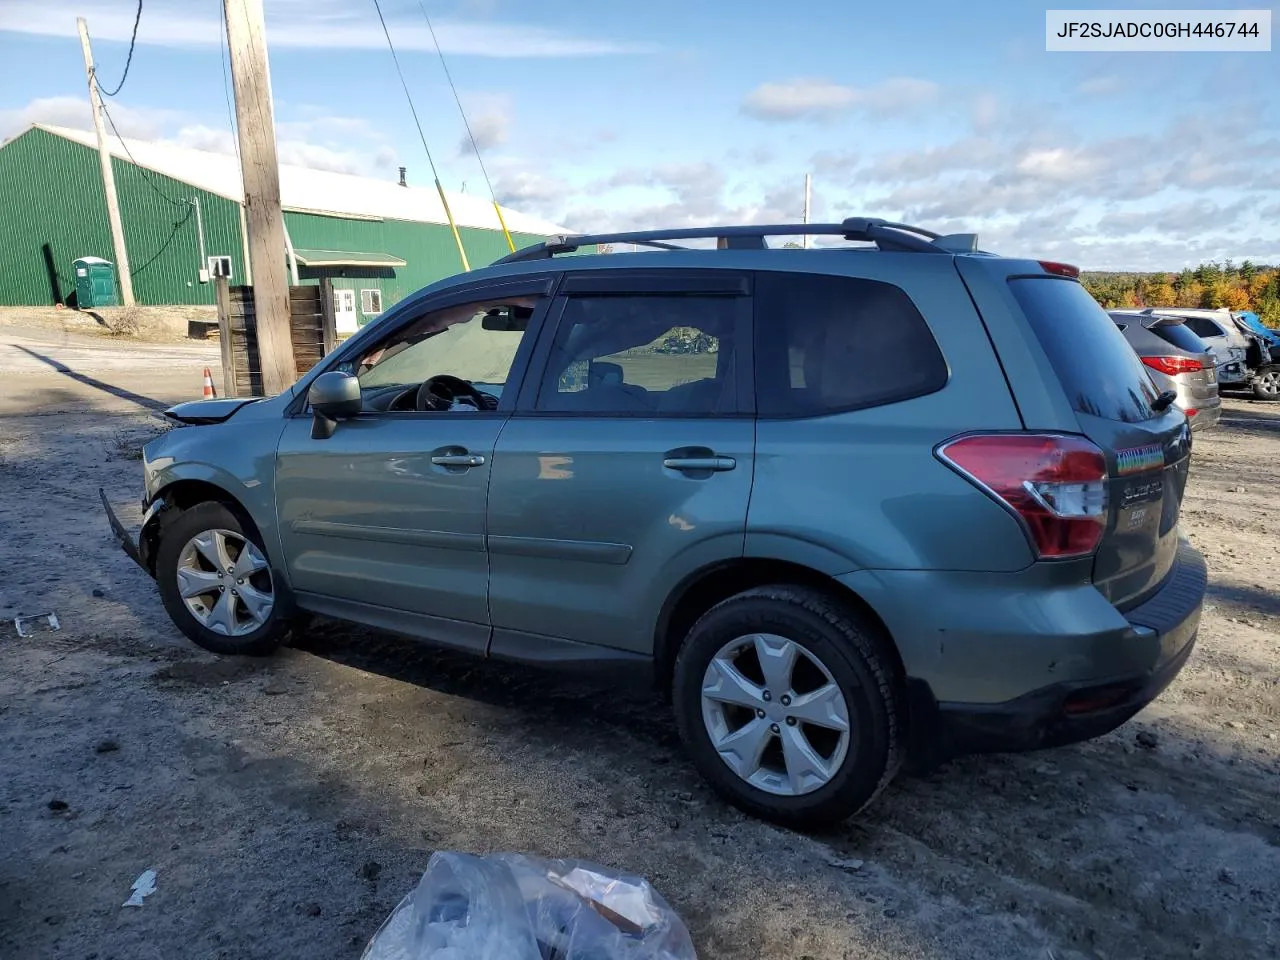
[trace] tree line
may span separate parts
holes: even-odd
[[[1234,311],[1254,311],[1267,326],[1280,327],[1280,267],[1256,264],[1247,260],[1237,264],[1230,260],[1211,262],[1176,273],[1090,272],[1082,273],[1081,280],[1087,290],[1106,308],[1164,307],[1227,308]]]

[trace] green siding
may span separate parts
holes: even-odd
[[[462,272],[462,266],[452,232],[448,226],[397,220],[361,220],[287,211],[285,217],[291,241],[295,247],[393,254],[405,260],[408,265],[392,270],[373,270],[325,271],[332,277],[335,288],[360,289],[379,288],[382,292],[384,311],[406,296],[436,281]],[[462,227],[459,232],[472,269],[489,264],[510,252],[504,236],[498,231]],[[512,233],[517,248],[542,241],[546,237]],[[360,323],[369,319],[361,314]]]
[[[38,129],[31,129],[0,148],[0,305],[40,305],[67,298],[75,289],[71,261],[84,255],[114,260],[97,151]],[[213,304],[213,285],[198,283],[199,251],[194,208],[190,203],[171,203],[159,193],[179,201],[199,197],[208,255],[224,254],[232,257],[234,277],[244,277],[237,203],[161,175],[141,170],[126,160],[112,158],[136,300],[145,304]]]
[[[0,305],[41,305],[67,298],[75,290],[72,261],[88,255],[115,261],[96,150],[39,129],[32,129],[0,147]],[[233,283],[244,283],[245,276],[238,204],[185,183],[139,168],[126,159],[112,158],[136,300],[144,304],[213,304],[214,285],[199,283],[200,258],[194,207],[187,200],[199,197],[208,256],[225,255],[233,260]],[[285,212],[291,242],[299,248],[391,253],[407,261],[405,268],[328,271],[339,289],[381,289],[384,310],[410,293],[463,269],[448,225]],[[483,266],[509,253],[504,236],[497,230],[459,229],[472,268]],[[545,237],[513,234],[517,247],[539,242]]]

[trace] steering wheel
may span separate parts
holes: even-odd
[[[481,392],[470,383],[458,377],[450,375],[436,375],[423,382],[417,391],[415,399],[415,410],[420,411],[445,411],[451,409],[456,401],[469,401],[478,410],[492,409],[495,405],[492,398]]]

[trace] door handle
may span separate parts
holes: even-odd
[[[441,466],[468,467],[476,467],[484,465],[485,461],[484,455],[464,454],[435,455],[431,457],[431,464]]]
[[[722,472],[736,469],[736,458],[711,456],[712,457],[668,457],[663,460],[664,468],[685,472],[696,472],[701,471]]]

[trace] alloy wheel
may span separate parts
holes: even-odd
[[[736,775],[758,789],[779,796],[800,796],[818,790],[833,778],[846,760],[852,732],[848,702],[828,667],[804,646],[776,634],[754,634],[739,637],[725,644],[710,661],[702,679],[701,699],[703,720],[713,748]]]
[[[1261,388],[1262,392],[1271,397],[1280,397],[1280,369],[1272,369],[1266,371],[1257,377],[1257,382]]]
[[[268,562],[259,548],[242,535],[226,529],[214,529],[197,534],[185,544],[179,555],[176,572],[178,592],[186,608],[199,623],[215,633],[230,636],[243,636],[262,628],[269,618],[274,604],[273,587]]]

